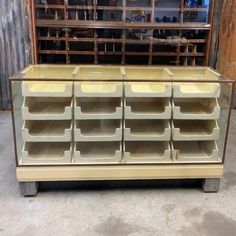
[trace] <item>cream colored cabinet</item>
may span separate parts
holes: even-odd
[[[208,67],[151,67],[89,66],[43,66],[38,65],[28,67],[19,75],[12,77],[10,81],[12,97],[15,145],[16,147],[17,177],[20,182],[56,180],[138,179],[173,178],[216,178],[222,175],[230,111],[231,98],[233,91],[233,82]]]

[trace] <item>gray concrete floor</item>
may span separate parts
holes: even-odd
[[[236,148],[236,111],[232,115],[232,119],[227,152],[227,158],[225,172],[220,191],[216,193],[207,194],[202,192],[198,184],[191,183],[192,187],[179,182],[169,182],[153,187],[143,187],[127,188],[121,187],[105,188],[98,185],[94,188],[77,188],[72,186],[68,188],[65,184],[60,183],[42,186],[38,196],[34,198],[24,198],[20,196],[15,174],[13,145],[10,112],[0,112],[0,235],[12,236],[39,236],[43,235],[72,236],[76,235],[91,236],[103,235],[108,236],[166,235],[201,236],[205,235],[224,236],[236,235],[236,158],[235,154]]]

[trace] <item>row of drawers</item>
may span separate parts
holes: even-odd
[[[159,163],[184,162],[188,163],[195,162],[218,162],[219,154],[217,146],[214,141],[203,141],[199,142],[193,141],[195,142],[188,142],[188,146],[185,142],[159,142],[158,144],[155,142],[124,142],[124,151],[122,151],[121,142],[110,142],[104,143],[100,142],[88,143],[84,142],[80,143],[75,143],[74,149],[72,143],[25,143],[22,153],[22,164],[68,164],[72,163],[83,164],[106,164],[113,163],[117,164],[121,163]]]
[[[171,122],[168,120],[126,120],[124,123],[124,128],[122,128],[122,120],[80,120],[75,122],[69,121],[25,121],[23,125],[22,132],[23,141],[28,142],[69,142],[73,140],[80,142],[89,141],[93,142],[95,141],[99,142],[106,141],[122,141],[122,135],[124,135],[124,140],[131,141],[165,141],[174,140],[178,141],[203,140],[218,140],[220,131],[217,121],[213,120],[194,121],[190,120],[189,121],[173,120]]]
[[[177,97],[182,98],[189,97],[216,98],[220,96],[220,84],[216,83],[170,83],[148,82],[126,82],[124,83],[118,82],[61,82],[25,81],[22,84],[22,95],[25,97],[72,97],[73,95],[76,97],[122,97],[124,92],[124,97]]]
[[[24,99],[24,103],[22,107],[22,115],[24,120],[71,120],[74,113],[74,118],[82,120],[105,119],[120,119],[124,116],[125,119],[172,119],[181,119],[185,120],[192,119],[206,120],[215,119],[219,119],[220,113],[220,108],[216,98],[205,98],[201,99],[197,98],[187,99],[178,99],[162,98],[126,98],[124,101],[124,109],[123,106],[122,98],[78,98],[73,100],[72,98],[40,98],[26,97]]]

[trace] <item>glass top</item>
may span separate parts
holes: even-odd
[[[206,81],[213,82],[217,81],[222,82],[222,81],[235,82],[232,80],[230,80],[226,77],[220,74],[213,69],[209,67],[197,67],[160,66],[113,66],[115,65],[110,66],[82,65],[84,66],[76,65],[30,65],[22,71],[9,79],[16,80],[50,80],[83,81],[133,81],[142,82],[148,81],[152,82],[165,81],[185,81],[189,82],[194,81]]]

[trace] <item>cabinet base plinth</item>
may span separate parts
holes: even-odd
[[[33,167],[29,166],[23,167],[24,166],[17,167],[16,171],[17,179],[20,182],[49,181],[70,181],[97,180],[124,180],[159,179],[217,179],[223,177],[223,164],[202,164],[196,165],[193,164],[189,165],[111,165],[89,166],[55,166],[49,167],[37,166]]]

